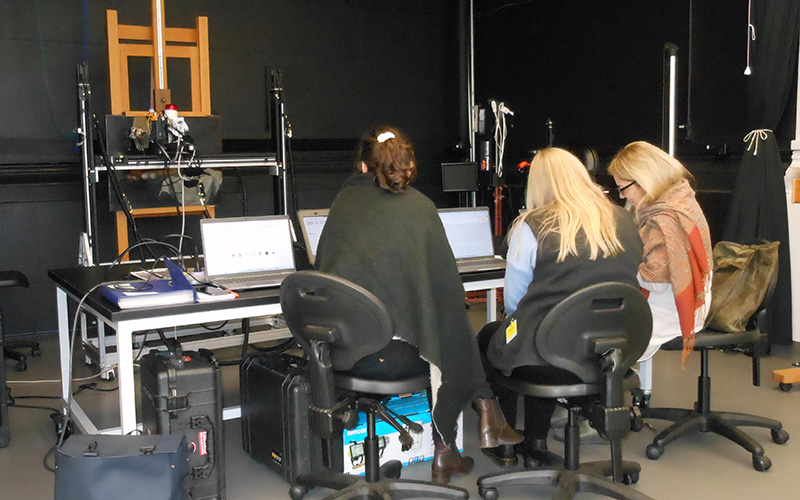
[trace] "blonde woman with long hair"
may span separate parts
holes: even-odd
[[[638,270],[639,284],[648,299],[653,317],[653,330],[649,346],[639,361],[651,358],[662,344],[675,338],[683,337],[684,360],[693,347],[695,332],[702,329],[711,303],[712,250],[708,223],[687,180],[692,176],[680,162],[652,144],[640,141],[625,146],[613,159],[608,170],[615,180],[620,198],[626,199],[626,208],[633,212],[644,247],[644,256]]]
[[[630,214],[610,201],[577,158],[563,149],[549,148],[538,153],[532,160],[528,176],[526,197],[527,209],[513,224],[508,236],[509,244],[504,289],[506,321],[487,324],[479,335],[479,346],[486,363],[506,374],[530,378],[551,383],[575,383],[579,381],[574,375],[548,365],[539,356],[530,340],[543,316],[554,306],[573,292],[596,283],[611,281],[622,282],[637,286],[636,272],[642,256],[642,245]],[[543,463],[552,463],[556,458],[547,451],[546,439],[556,402],[551,399],[525,398],[525,454]],[[516,395],[501,392],[500,388],[494,388],[507,419],[512,422],[516,413]],[[513,447],[502,446],[486,452],[498,463],[512,463],[517,460]],[[505,333],[510,322],[516,322],[517,335],[508,338]]]

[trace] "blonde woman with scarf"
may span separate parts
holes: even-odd
[[[626,207],[633,212],[644,247],[643,262],[639,265],[638,278],[641,289],[648,299],[653,317],[653,330],[650,343],[640,361],[649,360],[661,345],[679,336],[683,338],[683,361],[693,349],[695,333],[703,328],[711,302],[712,251],[708,223],[687,180],[691,175],[682,164],[654,145],[640,141],[625,146],[612,161],[608,170],[613,177],[620,197],[626,200]]]

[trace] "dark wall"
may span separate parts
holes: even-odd
[[[747,77],[743,75],[747,62],[747,0],[675,0],[667,2],[626,0],[537,2],[499,2],[480,0],[476,2],[476,90],[478,103],[485,105],[488,98],[504,101],[514,112],[507,141],[508,162],[529,159],[530,151],[547,145],[545,121],[553,119],[556,146],[593,147],[606,159],[630,141],[641,140],[661,144],[664,44],[670,43],[678,46],[678,124],[682,125],[678,153],[690,157],[711,151],[742,152],[742,138],[747,132]],[[774,130],[784,148],[793,134],[794,113],[784,113],[785,120]],[[786,109],[795,109],[793,98]]]
[[[421,173],[416,186],[442,207],[456,204],[455,194],[442,194],[439,162],[460,158],[454,146],[463,141],[463,77],[459,68],[459,22],[466,2],[457,0],[367,0],[226,2],[167,0],[167,26],[193,27],[198,15],[209,16],[212,111],[222,119],[223,147],[228,151],[267,151],[275,149],[268,120],[268,71],[281,69],[287,114],[292,125],[292,143],[298,208],[318,208],[328,205],[350,171],[357,137],[372,124],[389,123],[402,127],[416,144]],[[599,151],[601,171],[614,151],[632,140],[643,139],[658,143],[661,137],[662,59],[666,41],[679,46],[679,123],[688,119],[691,8],[714,0],[678,0],[667,2],[626,0],[538,2],[475,0],[476,98],[483,105],[489,97],[505,101],[514,112],[507,142],[507,168],[546,144],[545,120],[554,120],[556,146],[591,146]],[[23,292],[1,292],[5,326],[9,333],[52,331],[56,325],[54,294],[46,269],[77,264],[78,235],[84,226],[80,160],[74,150],[77,115],[76,64],[88,60],[95,112],[101,117],[109,110],[105,9],[117,9],[120,23],[149,25],[149,2],[140,0],[12,1],[0,2],[0,92],[4,119],[0,123],[0,222],[6,242],[0,251],[0,269],[17,268],[27,273],[33,286]],[[679,144],[679,154],[698,179],[699,197],[715,234],[722,221],[738,160],[736,151],[707,150],[701,140]],[[226,173],[219,216],[242,215],[245,192],[250,214],[272,213],[272,179],[251,171],[243,171],[244,191],[237,177]],[[745,0],[736,0],[730,15],[710,25],[732,39],[718,48],[729,61],[744,39],[746,19],[739,19]],[[113,220],[102,178],[99,199],[101,250],[106,261],[113,250]],[[141,221],[143,235],[153,237],[179,230],[175,219]],[[707,95],[714,97],[730,85],[726,73],[743,69],[727,65]],[[702,92],[693,87],[692,119],[701,120]],[[507,193],[508,213],[521,201],[522,189],[513,186]],[[180,79],[171,77],[177,104],[188,102]],[[490,190],[477,197],[484,204],[492,204]],[[133,97],[146,100],[147,88]]]
[[[293,135],[292,141],[298,208],[327,207],[351,170],[357,138],[370,126],[386,122],[403,128],[415,144],[421,166],[417,187],[443,205],[450,199],[442,195],[439,162],[450,159],[452,146],[459,142],[458,17],[456,0],[386,2],[374,0],[222,2],[203,0],[169,0],[165,3],[167,27],[194,27],[197,15],[209,17],[211,96],[212,113],[221,116],[223,147],[232,152],[275,151],[269,121],[268,72],[276,69],[282,71],[283,95]],[[29,1],[0,2],[0,92],[4,119],[0,122],[0,221],[5,239],[0,251],[0,269],[18,269],[26,273],[33,284],[29,289],[0,292],[7,334],[52,331],[56,328],[54,290],[45,270],[78,264],[78,235],[83,229],[83,195],[80,160],[75,148],[78,121],[76,67],[79,61],[88,60],[94,112],[101,118],[110,111],[105,9],[117,9],[120,24],[150,25],[150,4],[147,0]],[[272,178],[246,169],[242,173],[244,191],[238,178],[227,172],[218,209],[219,216],[242,216],[245,192],[250,216],[273,212]],[[98,192],[100,261],[108,262],[115,254],[113,215],[109,210],[106,178],[101,176]],[[145,238],[180,232],[179,218],[139,220],[138,225]],[[149,75],[141,75],[141,65],[134,61],[130,70],[144,87],[131,91],[134,102],[147,102]],[[191,101],[185,93],[186,80],[169,74],[174,100],[180,107]],[[189,218],[187,234],[197,235],[196,219]]]
[[[593,147],[606,157],[634,138],[659,143],[661,135],[662,67],[664,43],[677,44],[684,62],[687,54],[689,0],[662,2],[611,0],[600,2],[565,0],[558,2],[524,2],[499,10],[489,1],[477,2],[481,6],[476,20],[477,70],[476,92],[482,103],[491,98],[503,101],[515,112],[508,138],[507,153],[509,158],[529,159],[529,151],[546,145],[545,122],[549,117],[554,123],[556,146],[585,145]],[[686,82],[687,64],[681,64],[681,81]]]
[[[357,138],[370,124],[390,123],[405,129],[419,148],[437,150],[457,140],[456,108],[457,38],[456,0],[385,2],[375,0],[223,2],[204,0],[171,0],[165,3],[166,25],[172,27],[194,27],[197,15],[209,17],[211,100],[213,114],[221,115],[223,139],[264,139],[269,137],[267,72],[277,69],[282,72],[286,107],[296,139]],[[76,64],[83,59],[88,60],[95,112],[101,117],[109,111],[106,9],[117,10],[120,24],[150,25],[150,3],[145,0],[56,1],[39,0],[3,2],[0,9],[4,29],[0,35],[0,63],[4,69],[0,81],[6,118],[0,124],[0,157],[23,159],[71,154],[77,117]],[[177,78],[173,100],[178,103],[190,102]],[[147,95],[149,83],[145,78],[131,92],[134,97]]]

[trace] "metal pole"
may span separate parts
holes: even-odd
[[[664,79],[664,94],[662,128],[662,148],[666,150],[670,156],[676,156],[677,128],[677,93],[676,89],[677,85],[677,59],[678,47],[670,42],[664,45],[665,56]]]
[[[288,215],[288,188],[287,169],[286,140],[288,133],[287,126],[287,122],[282,94],[283,90],[280,70],[274,70],[272,73],[272,91],[276,104],[276,111],[277,115],[276,124],[278,139],[276,145],[277,151],[276,158],[278,165],[278,174],[280,177],[280,184],[282,200],[280,206],[276,202],[275,207],[282,209],[284,215]]]
[[[281,166],[280,170],[282,178],[283,204],[283,215],[289,215],[288,204],[288,178],[286,144],[287,135],[288,133],[287,122],[284,103],[282,97],[279,105],[280,119],[280,140],[281,144],[280,149],[281,156],[280,158]]]
[[[88,69],[85,62],[80,62],[77,67],[79,118],[79,128],[77,132],[81,137],[82,178],[84,194],[84,229],[87,235],[91,254],[87,256],[90,265],[95,265],[98,252],[96,238],[95,206],[94,185],[92,178],[94,174],[93,162],[93,148],[92,144],[93,134],[93,125],[91,120],[89,103],[91,91],[88,81]]]
[[[163,9],[163,5],[162,0],[153,0],[154,4],[154,13],[155,15],[153,20],[155,29],[154,37],[157,45],[156,54],[157,80],[157,89],[165,89],[165,78],[164,41],[163,26],[164,28]]]
[[[475,128],[476,124],[475,95],[475,88],[474,45],[474,0],[469,0],[469,27],[468,42],[469,46],[468,53],[468,64],[467,71],[468,73],[467,106],[469,146],[469,158],[471,162],[476,162]],[[476,192],[473,190],[470,194],[470,205],[474,207],[477,205]]]

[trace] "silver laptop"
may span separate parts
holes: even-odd
[[[328,209],[310,210],[305,209],[297,211],[297,216],[305,244],[309,261],[312,266],[314,265],[316,252],[321,234],[328,215]]]
[[[206,270],[206,278],[210,282],[231,290],[239,290],[279,286],[285,277],[295,271],[292,234],[288,217],[284,216],[264,216],[260,217],[225,218],[219,219],[201,219],[200,225]]]
[[[506,261],[500,257],[495,256],[491,230],[490,216],[488,207],[442,209],[438,211],[446,232],[448,240],[452,249],[458,265],[459,272],[464,273],[499,270],[505,269]]]

